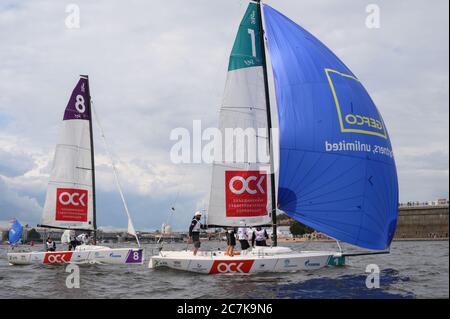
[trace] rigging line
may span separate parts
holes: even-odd
[[[178,190],[173,202],[172,201],[172,205],[170,205],[170,208],[167,220],[166,221],[165,225],[169,225],[170,223],[171,218],[175,211],[175,204],[177,203],[181,190],[181,188],[178,188]],[[180,184],[181,186],[183,182],[186,175],[187,170],[183,170],[182,176],[181,179]],[[162,239],[163,233],[161,233],[161,235],[158,240],[157,243],[158,245]],[[164,243],[165,242],[163,242],[162,247]],[[163,231],[165,230],[163,229],[162,229]]]
[[[74,186],[81,185],[79,186],[91,187],[92,189],[92,185],[91,184],[87,184],[76,182],[68,182],[55,180],[51,180],[47,183],[50,184],[54,185],[61,184],[69,184]]]
[[[57,143],[56,148],[60,147],[61,148],[69,148],[75,150],[81,150],[90,151],[90,148],[87,148],[76,145],[68,144],[58,144]]]
[[[252,110],[256,110],[265,111],[265,109],[263,108],[251,106],[227,106],[223,105],[220,110],[224,111],[227,110],[240,109],[244,110],[247,109]]]
[[[229,108],[225,109],[221,109],[220,112],[222,114],[230,113],[239,114],[247,115],[251,115],[254,113],[250,113],[243,110],[245,109],[240,108],[232,109]],[[238,111],[241,110],[243,111]]]
[[[100,129],[102,138],[104,143],[107,154],[110,159],[114,174],[116,185],[118,188],[124,207],[126,213],[128,218],[128,225],[132,224],[131,225],[133,232],[132,236],[133,235],[135,236],[138,246],[141,247],[140,243],[131,218],[125,198],[121,187],[116,167],[107,142],[104,132],[103,127],[101,126],[99,118],[95,109],[92,102],[91,108],[93,111],[96,122]],[[127,230],[129,231],[129,226]]]

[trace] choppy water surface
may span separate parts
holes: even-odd
[[[338,268],[327,268],[315,271],[279,274],[239,275],[224,274],[220,275],[204,275],[168,270],[153,270],[147,268],[153,245],[146,246],[146,261],[144,265],[134,266],[92,265],[81,266],[81,287],[77,289],[68,289],[65,284],[67,275],[64,266],[9,266],[6,259],[7,246],[0,246],[0,298],[226,298],[449,298],[449,241],[428,242],[424,241],[414,242],[393,242],[390,255],[377,255],[348,258],[347,266]],[[365,284],[367,275],[365,271],[368,264],[377,264],[381,271],[381,287],[377,289],[367,289]],[[287,244],[296,250],[314,250],[335,249],[335,245],[329,243]],[[166,249],[185,249],[185,244],[166,245]],[[211,248],[224,247],[221,243],[208,243],[201,248]],[[352,247],[343,247],[348,251]]]

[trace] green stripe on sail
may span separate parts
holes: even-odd
[[[261,36],[260,23],[260,15],[257,4],[254,3],[250,3],[243,19],[241,22],[237,36],[230,57],[228,71],[257,66],[262,66]]]

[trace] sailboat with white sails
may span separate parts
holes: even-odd
[[[79,245],[73,251],[29,252],[7,253],[9,264],[48,264],[81,263],[132,264],[142,264],[144,256],[122,193],[114,163],[112,163],[116,182],[125,207],[128,219],[128,233],[136,237],[139,248],[112,248],[95,245],[97,232],[96,192],[93,131],[92,122],[93,115],[88,76],[81,76],[71,95],[64,114],[60,140],[56,147],[53,165],[47,191],[41,227],[93,233],[94,245]],[[62,242],[67,236],[67,231],[62,237]]]
[[[251,1],[240,26],[230,57],[226,87],[220,114],[220,129],[230,128],[253,129],[264,128],[268,133],[257,138],[266,138],[270,152],[270,162],[244,162],[220,161],[213,164],[211,192],[207,223],[211,227],[273,226],[273,247],[260,247],[231,257],[220,251],[203,251],[194,256],[190,251],[163,251],[150,259],[149,268],[165,267],[204,274],[234,273],[285,272],[317,269],[328,266],[344,265],[346,254],[340,248],[335,251],[294,251],[289,248],[277,246],[276,213],[281,210],[294,219],[337,240],[375,251],[363,253],[383,253],[390,247],[397,225],[398,185],[395,162],[385,123],[369,95],[358,79],[333,52],[307,31],[271,7],[258,1]],[[272,112],[276,108],[278,112],[279,144],[279,168],[275,171],[272,128]],[[270,106],[268,63],[266,48],[272,67],[277,108]],[[235,145],[225,145],[225,152],[237,153],[247,151]]]

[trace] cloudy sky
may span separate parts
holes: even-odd
[[[55,145],[65,105],[80,74],[89,74],[94,105],[113,151],[127,200],[138,229],[155,229],[167,220],[170,206],[174,205],[177,210],[171,221],[175,229],[184,229],[194,209],[207,207],[211,169],[206,165],[172,165],[168,153],[173,144],[169,139],[170,131],[177,127],[191,128],[193,119],[202,120],[203,127],[216,126],[225,81],[228,57],[239,24],[248,2],[243,0],[205,0],[99,1],[1,0],[0,5],[0,200],[0,221],[16,217],[33,225],[39,222]],[[400,181],[401,201],[424,201],[448,197],[449,167],[449,39],[448,0],[369,0],[270,0],[266,1],[313,33],[333,50],[363,82],[380,110],[389,129],[397,161]],[[113,179],[113,174],[101,140],[96,139],[96,149],[99,225],[125,228],[126,220]],[[66,28],[66,5],[76,3],[80,10],[80,29]],[[373,3],[380,7],[380,29],[366,28],[366,6]]]

